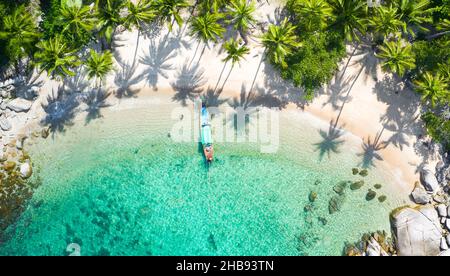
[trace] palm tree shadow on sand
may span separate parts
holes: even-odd
[[[380,154],[377,152],[384,149],[388,146],[387,142],[380,141],[382,134],[384,130],[384,126],[381,131],[377,133],[373,141],[372,140],[370,136],[367,139],[367,141],[363,140],[363,144],[362,146],[363,152],[356,155],[363,158],[360,164],[358,165],[362,167],[362,168],[366,168],[375,167],[375,160],[382,161],[384,160]]]
[[[111,106],[111,105],[106,102],[106,100],[111,94],[112,93],[101,90],[95,90],[90,92],[85,96],[84,101],[87,105],[87,107],[85,110],[87,113],[85,121],[86,124],[90,123],[92,120],[97,119],[103,117],[101,113],[101,109],[104,108]]]
[[[186,106],[188,100],[192,100],[199,95],[202,91],[202,87],[205,83],[203,75],[204,71],[200,68],[198,64],[191,67],[190,68],[186,62],[182,67],[176,74],[176,78],[175,82],[172,82],[171,85],[175,93],[171,100],[179,102],[184,106]]]
[[[159,78],[161,76],[167,79],[168,78],[167,71],[173,70],[173,66],[169,62],[177,55],[174,51],[176,48],[170,42],[162,41],[164,42],[159,41],[158,46],[153,39],[150,43],[148,51],[145,56],[140,58],[140,62],[146,67],[145,72],[146,79],[148,84],[156,91]]]
[[[116,59],[120,67],[116,72],[114,79],[114,83],[116,87],[114,94],[117,98],[126,98],[135,97],[139,89],[132,89],[131,87],[137,84],[141,81],[143,77],[142,75],[134,76],[136,72],[138,66],[138,62],[133,66],[126,62],[122,60],[116,55]]]
[[[41,103],[42,107],[46,114],[44,118],[40,123],[50,127],[50,131],[54,134],[57,132],[65,132],[66,126],[70,126],[74,124],[73,121],[77,113],[77,109],[79,105],[78,96],[77,94],[70,94],[66,93],[62,87],[59,87],[55,93],[50,93],[47,98],[47,103]]]
[[[217,91],[214,91],[214,89],[210,87],[208,87],[208,89],[200,96],[203,102],[209,107],[217,107],[227,102],[227,99],[222,99],[220,98],[221,92],[221,90]]]
[[[320,142],[313,144],[317,147],[315,151],[319,151],[319,159],[321,162],[326,154],[329,159],[331,156],[331,152],[336,154],[340,153],[339,147],[346,141],[340,139],[344,133],[341,129],[337,128],[337,120],[335,121],[331,120],[329,126],[328,131],[320,130],[319,129],[319,133],[322,138]]]

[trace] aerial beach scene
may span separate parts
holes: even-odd
[[[0,0],[0,256],[412,256],[450,256],[450,235],[450,38],[450,1],[441,0],[123,0]]]

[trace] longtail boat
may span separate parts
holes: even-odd
[[[201,141],[205,158],[208,163],[212,162],[213,160],[214,151],[212,137],[212,133],[211,126],[209,122],[209,114],[207,109],[205,105],[203,104],[202,103],[201,116]]]

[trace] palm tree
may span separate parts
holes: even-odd
[[[366,30],[366,26],[367,6],[366,1],[362,0],[330,0],[329,3],[333,13],[334,19],[333,27],[340,31],[347,40],[351,42],[360,40],[360,36],[365,34]]]
[[[181,9],[191,6],[186,0],[155,0],[153,4],[155,11],[162,22],[167,22],[168,24],[169,32],[171,32],[175,21],[180,28],[183,24],[183,20],[180,14]]]
[[[63,41],[62,35],[56,35],[56,36],[47,40],[43,40],[37,44],[38,51],[35,54],[35,63],[41,70],[41,74],[45,69],[49,76],[56,77],[74,76],[75,74],[71,69],[76,67],[80,65],[80,62],[76,54],[76,51],[68,47]]]
[[[295,32],[296,27],[289,23],[287,19],[284,19],[280,25],[270,25],[268,30],[262,37],[262,43],[265,47],[267,52],[270,59],[273,63],[282,67],[287,67],[285,59],[288,55],[292,53],[292,50],[298,47],[301,47],[302,43],[298,42],[298,38]]]
[[[406,24],[399,19],[399,16],[396,8],[391,5],[386,7],[384,6],[376,7],[374,16],[369,20],[369,24],[375,34],[375,38],[377,42],[382,42],[387,36],[392,35],[397,36],[401,30],[406,31]]]
[[[376,54],[377,57],[383,59],[383,61],[381,65],[384,70],[389,70],[397,74],[401,77],[405,74],[406,71],[415,68],[415,58],[413,54],[411,44],[403,42],[401,39],[397,41],[385,41],[384,45],[380,46],[380,53]]]
[[[400,20],[404,22],[408,28],[408,32],[412,35],[414,35],[414,32],[412,28],[417,28],[422,31],[429,31],[422,25],[425,23],[431,23],[432,19],[431,15],[434,9],[429,8],[430,0],[395,0],[394,5],[397,9],[397,13]]]
[[[213,13],[218,13],[221,8],[225,7],[225,5],[231,0],[203,0],[201,1],[197,0],[196,3],[201,2],[201,12],[204,13],[208,13],[212,12]]]
[[[239,63],[244,57],[246,55],[250,52],[250,50],[247,46],[243,45],[241,45],[241,41],[237,39],[237,41],[232,38],[224,44],[224,48],[227,54],[225,58],[222,61],[224,62],[224,66],[220,75],[214,91],[215,92],[217,88],[224,70],[228,62],[231,61],[232,65],[228,74],[224,82],[223,83],[221,91],[222,91],[224,86],[228,79],[235,65]]]
[[[102,82],[104,78],[113,68],[113,56],[111,52],[107,50],[102,53],[98,53],[91,49],[89,56],[86,61],[87,72],[89,79],[94,78],[96,82],[95,86],[100,90]]]
[[[208,12],[198,17],[194,17],[191,22],[191,26],[190,35],[196,37],[199,41],[199,43],[203,42],[204,46],[201,54],[199,60],[200,60],[204,52],[209,41],[217,42],[218,38],[223,36],[225,30],[218,21],[224,17],[220,14],[216,13],[210,13]]]
[[[136,4],[131,1],[133,0],[128,0],[126,4],[128,14],[124,19],[124,24],[126,28],[130,29],[134,27],[138,30],[135,52],[131,68],[135,67],[137,53],[139,45],[140,38],[140,34],[144,24],[150,23],[156,16],[153,10],[152,5],[152,0],[137,0]]]
[[[299,19],[299,23],[302,29],[308,32],[320,30],[324,29],[327,26],[328,20],[332,15],[332,10],[328,4],[325,0],[295,0],[290,3],[291,8]]]
[[[247,34],[249,27],[253,25],[256,21],[254,14],[256,10],[255,2],[252,0],[250,2],[246,0],[234,0],[229,3],[228,8],[228,14],[230,17],[228,23],[232,24],[235,30],[237,30],[244,41],[247,45],[246,33]]]
[[[62,5],[60,11],[61,16],[61,20],[65,25],[62,32],[66,37],[70,37],[72,42],[78,43],[90,37],[90,32],[94,29],[95,25],[95,19],[93,15],[89,6],[77,5]]]
[[[440,31],[440,32],[433,34],[427,37],[427,39],[433,39],[450,33],[450,20],[448,19],[443,19],[437,24],[437,28],[436,29]]]
[[[95,8],[96,12],[97,24],[97,35],[101,38],[102,48],[105,49],[110,49],[113,37],[116,29],[119,25],[123,23],[123,19],[120,13],[124,3],[122,0],[96,0]]]
[[[19,64],[23,57],[32,55],[36,42],[40,35],[37,30],[37,26],[33,17],[30,13],[26,11],[24,6],[20,6],[10,15],[4,17],[0,26],[0,41],[4,41],[7,54],[10,61],[14,62],[17,70],[19,70],[20,65]]]
[[[444,78],[439,73],[434,75],[427,71],[419,80],[415,81],[416,89],[422,96],[422,100],[425,102],[430,102],[433,108],[438,103],[443,103],[449,100],[450,94],[448,88],[448,84]]]

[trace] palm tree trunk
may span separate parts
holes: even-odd
[[[229,78],[234,67],[234,64],[232,64],[232,66],[225,80],[224,81],[220,90],[220,94],[223,90],[225,85]]]
[[[199,41],[199,43],[197,45],[196,49],[194,53],[194,55],[193,55],[188,67],[190,68],[192,64],[193,60],[194,62],[195,56],[196,56],[201,43],[201,41]]]
[[[341,81],[349,64],[356,51],[359,46],[359,44],[357,44],[354,48],[344,68],[342,73],[341,74],[339,78],[339,81]]]
[[[136,64],[136,61],[137,55],[140,39],[140,29],[138,28],[137,38],[135,50],[132,66],[131,66],[130,70],[133,71]]]
[[[218,86],[224,72],[225,68],[227,64],[227,62],[225,62],[220,74],[214,89],[214,92],[216,92]]]
[[[204,53],[206,49],[207,45],[207,43],[204,43],[204,46],[201,53],[199,57],[199,59],[197,63],[199,64]]]
[[[344,107],[347,102],[348,99],[351,91],[354,85],[362,72],[364,68],[364,66],[361,66],[361,68],[358,73],[348,90],[341,107],[337,117],[335,123],[333,127],[336,128],[339,120],[340,118]]]
[[[262,55],[261,59],[257,68],[257,69],[256,73],[252,82],[252,84],[249,91],[250,92],[252,91],[257,77],[261,66],[263,61],[264,61],[267,50],[268,49],[265,49]]]
[[[450,34],[450,30],[448,31],[446,31],[438,33],[428,36],[427,37],[428,41],[429,40],[439,37],[443,35]]]

